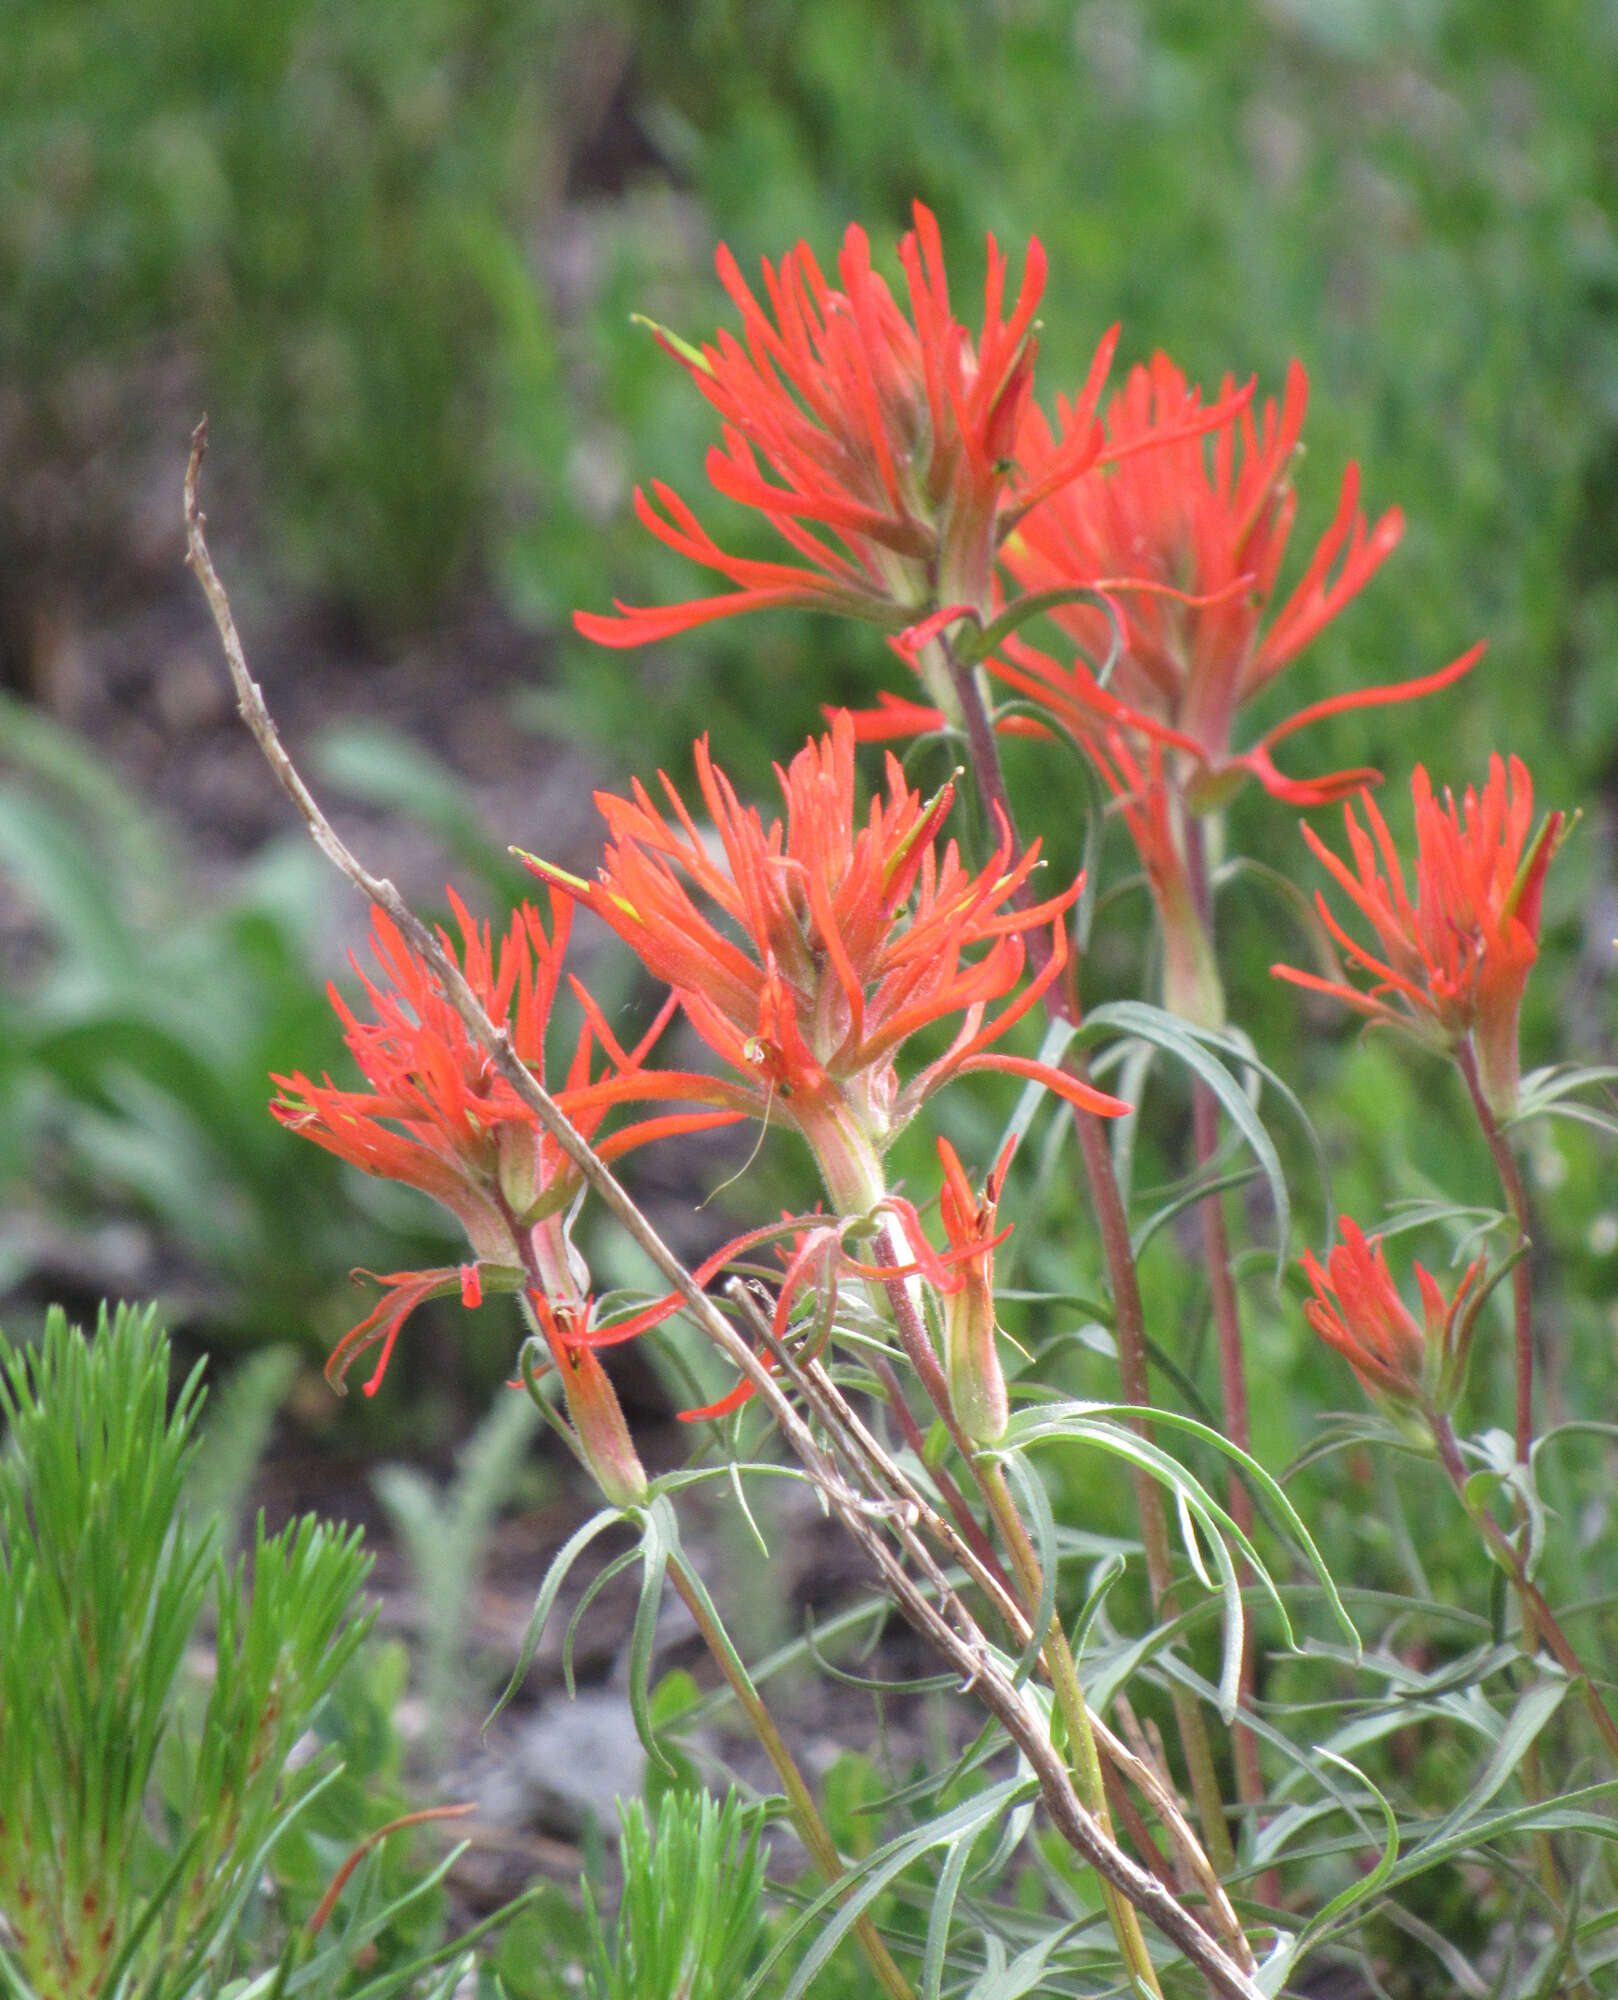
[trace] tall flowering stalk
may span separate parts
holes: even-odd
[[[1449,1297],[1419,1262],[1413,1265],[1421,1301],[1419,1317],[1405,1304],[1387,1268],[1380,1237],[1368,1239],[1346,1215],[1339,1220],[1343,1239],[1331,1252],[1324,1269],[1307,1250],[1302,1262],[1316,1294],[1304,1310],[1313,1330],[1348,1359],[1369,1394],[1417,1429],[1423,1443],[1435,1452],[1465,1513],[1518,1593],[1525,1629],[1534,1647],[1544,1646],[1581,1691],[1588,1711],[1610,1754],[1618,1759],[1618,1725],[1594,1679],[1534,1581],[1532,1557],[1505,1534],[1472,1483],[1453,1423],[1453,1411],[1463,1383],[1476,1322],[1488,1290],[1476,1282],[1484,1267],[1479,1259],[1470,1264]],[[1561,1894],[1554,1864],[1547,1876],[1557,1902]]]
[[[1513,756],[1508,766],[1496,754],[1481,795],[1469,787],[1458,807],[1452,793],[1436,798],[1424,767],[1413,778],[1416,848],[1414,901],[1407,892],[1397,848],[1372,798],[1364,796],[1365,828],[1345,804],[1345,827],[1354,864],[1352,870],[1306,826],[1304,839],[1374,933],[1377,950],[1368,949],[1342,928],[1322,893],[1316,892],[1321,918],[1354,967],[1374,981],[1366,988],[1277,964],[1274,975],[1332,997],[1455,1061],[1468,1089],[1522,1244],[1528,1227],[1526,1194],[1502,1126],[1517,1110],[1520,1077],[1519,1016],[1527,980],[1536,959],[1544,877],[1562,836],[1563,815],[1552,811],[1534,830],[1532,785],[1527,769]],[[1532,1277],[1524,1258],[1512,1272],[1516,1358],[1516,1443],[1519,1460],[1527,1464],[1533,1432]]]

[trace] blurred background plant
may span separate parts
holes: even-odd
[[[1050,253],[1041,380],[1075,383],[1102,328],[1121,318],[1125,363],[1163,346],[1211,388],[1226,369],[1276,391],[1294,353],[1313,377],[1298,538],[1312,541],[1354,456],[1373,512],[1397,503],[1410,524],[1398,556],[1292,671],[1291,701],[1428,671],[1481,635],[1492,650],[1466,687],[1418,708],[1335,717],[1310,740],[1320,768],[1426,759],[1438,781],[1474,779],[1496,746],[1530,761],[1542,803],[1586,810],[1553,879],[1525,1046],[1611,1061],[1610,941],[1618,927],[1618,313],[1618,16],[1601,0],[1275,0],[1215,10],[1184,0],[901,6],[885,0],[415,0],[382,13],[362,0],[13,0],[0,71],[0,755],[0,1319],[26,1341],[55,1297],[87,1317],[102,1294],[156,1292],[187,1351],[290,1347],[256,1407],[271,1450],[416,1460],[383,1485],[421,1576],[469,1573],[466,1550],[496,1533],[494,1485],[431,1497],[509,1366],[514,1320],[422,1312],[421,1367],[394,1370],[379,1403],[328,1404],[310,1367],[355,1315],[346,1272],[441,1263],[454,1252],[426,1205],[297,1145],[264,1115],[268,1072],[344,1063],[322,987],[362,922],[293,840],[221,693],[202,610],[179,571],[178,469],[198,409],[215,413],[214,502],[239,608],[279,714],[419,900],[453,876],[491,908],[512,890],[508,840],[575,864],[590,853],[589,782],[684,766],[705,727],[744,789],[817,723],[823,700],[867,697],[891,672],[880,639],[779,617],[705,628],[640,656],[607,656],[572,634],[571,610],[689,595],[687,571],[633,522],[631,487],[659,476],[697,502],[712,418],[632,312],[701,338],[732,317],[711,272],[720,236],[747,268],[805,236],[825,263],[856,216],[886,269],[914,195],[937,211],[966,303],[987,227],[1015,252],[1035,233]],[[1220,889],[1231,1011],[1308,1091],[1344,1208],[1366,1214],[1459,1188],[1483,1209],[1496,1198],[1460,1102],[1333,1014],[1298,1048],[1296,1003],[1267,980],[1293,919],[1244,876]],[[1552,1414],[1608,1404],[1618,1217],[1602,1133],[1538,1124],[1527,1152],[1541,1258],[1554,1254]],[[1098,1260],[1083,1203],[1028,1149],[1035,1184],[1006,1255],[1026,1338],[1073,1393],[1106,1393]],[[1466,1529],[1408,1517],[1351,1450],[1306,1468],[1333,1563],[1446,1604],[1461,1595]],[[1345,1393],[1301,1321],[1254,1293],[1257,1455],[1278,1468],[1314,1442],[1314,1413]],[[1195,1259],[1172,1223],[1182,1166],[1173,1095],[1133,1136],[1149,1316],[1165,1321]],[[1579,1532],[1558,1543],[1560,1596],[1594,1596],[1610,1503],[1602,1448],[1574,1438],[1546,1456],[1547,1493]],[[1124,1522],[1116,1484],[1065,1458],[1049,1474],[1060,1519],[1084,1519],[1097,1565]],[[1103,907],[1091,961],[1098,988],[1130,990],[1144,905]],[[1303,852],[1290,821],[1254,795],[1235,804],[1236,846],[1290,870]],[[427,1635],[429,1707],[466,1700],[450,1596]],[[948,1130],[989,1159],[1006,1107],[953,1104]],[[1167,1359],[1193,1396],[1213,1391],[1205,1327]],[[717,1152],[702,1185],[650,1188],[690,1229],[693,1200],[743,1161]],[[1273,1134],[1297,1190],[1315,1169],[1284,1117]],[[640,1415],[697,1396],[639,1371]],[[1463,1220],[1426,1221],[1443,1252],[1470,1254]],[[757,531],[738,509],[721,538],[743,550]],[[683,1334],[655,1362],[675,1383]]]

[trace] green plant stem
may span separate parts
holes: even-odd
[[[1532,1407],[1534,1372],[1534,1345],[1532,1319],[1532,1273],[1528,1256],[1521,1257],[1511,1272],[1515,1371],[1515,1419],[1514,1440],[1518,1463],[1528,1465],[1534,1434]],[[1482,1092],[1475,1056],[1469,1042],[1463,1042],[1455,1053],[1455,1060],[1468,1089],[1474,1109],[1497,1171],[1507,1205],[1517,1229],[1518,1245],[1525,1248],[1529,1241],[1526,1194],[1511,1148]]]
[[[805,1779],[740,1656],[712,1612],[706,1593],[695,1588],[681,1560],[671,1555],[668,1567],[676,1588],[735,1699],[747,1717],[782,1786],[795,1828],[827,1884],[835,1884],[845,1873],[844,1864]],[[861,1913],[850,1926],[883,1992],[893,2000],[916,2000],[915,1993],[868,1914]]]
[[[1251,1454],[1251,1428],[1240,1304],[1234,1280],[1223,1198],[1211,1192],[1197,1206],[1216,1335],[1225,1434],[1242,1452]],[[1214,937],[1211,885],[1201,820],[1189,812],[1185,816],[1186,856],[1193,905],[1211,951]],[[1255,1815],[1265,1796],[1256,1735],[1239,1718],[1231,1735],[1237,1790],[1241,1803]],[[1219,1141],[1219,1105],[1201,1078],[1192,1078],[1193,1150],[1198,1169],[1207,1169],[1217,1154]],[[1255,1524],[1251,1496],[1234,1466],[1227,1476],[1228,1507],[1235,1523],[1250,1538]],[[1251,1624],[1244,1629],[1238,1693],[1241,1706],[1251,1710],[1256,1696],[1256,1665]],[[1261,1893],[1272,1903],[1279,1900],[1280,1884],[1277,1872],[1269,1869],[1262,1878]],[[1251,1567],[1240,1560],[1237,1580],[1244,1586],[1252,1581]]]
[[[1119,1377],[1125,1400],[1143,1410],[1151,1406],[1144,1310],[1127,1217],[1103,1120],[1093,1113],[1074,1106],[1073,1117],[1112,1296]],[[1223,1797],[1202,1711],[1194,1695],[1175,1681],[1170,1698],[1204,1844],[1215,1871],[1224,1879],[1236,1866]],[[986,809],[1002,812],[1015,859],[1023,852],[976,673],[955,660],[946,640],[940,644],[965,721],[974,782]],[[1134,1467],[1132,1476],[1154,1618],[1172,1617],[1175,1607],[1171,1545],[1162,1493],[1148,1472]],[[1046,990],[1046,1014],[1078,1025],[1078,1008],[1059,981]],[[1040,930],[1025,934],[1030,963],[1036,975],[1049,960],[1049,946]],[[1087,1081],[1083,1057],[1069,1051],[1063,1067]],[[1152,1429],[1144,1415],[1130,1419],[1136,1434],[1149,1441]]]
[[[1042,1651],[1057,1706],[1066,1727],[1069,1759],[1080,1799],[1108,1836],[1113,1836],[1105,1782],[1075,1662],[1059,1617],[1053,1617]],[[1042,1567],[997,1460],[982,1456],[973,1461],[979,1484],[1017,1576],[1029,1618],[1035,1617],[1045,1588]],[[1161,2000],[1161,1991],[1134,1906],[1109,1882],[1100,1883],[1125,1966],[1141,1989]]]
[[[1529,1635],[1537,1634],[1570,1679],[1580,1685],[1592,1720],[1618,1765],[1618,1724],[1597,1690],[1593,1677],[1563,1631],[1542,1594],[1528,1575],[1522,1554],[1488,1510],[1468,1493],[1468,1477],[1451,1421],[1444,1413],[1429,1409],[1428,1418],[1444,1469],[1451,1481],[1461,1505],[1512,1582],[1522,1604],[1525,1623]]]
[[[736,1701],[742,1709],[782,1786],[795,1828],[828,1886],[836,1883],[845,1872],[843,1862],[806,1781],[767,1706],[700,1584],[677,1551],[672,1551],[667,1565],[675,1586]],[[861,1914],[851,1927],[888,2000],[915,2000],[914,1993],[868,1914]],[[543,1288],[543,1276],[536,1264],[529,1233],[512,1227],[512,1239],[531,1286]]]
[[[1465,1510],[1489,1545],[1500,1557],[1510,1575],[1520,1602],[1526,1635],[1537,1645],[1542,1638],[1571,1677],[1581,1681],[1599,1728],[1612,1720],[1572,1647],[1556,1627],[1556,1635],[1566,1652],[1559,1651],[1549,1629],[1556,1626],[1542,1597],[1527,1578],[1518,1552],[1484,1507],[1472,1504],[1466,1489],[1466,1471],[1448,1416],[1428,1414],[1442,1463]],[[1565,1915],[1566,1893],[1549,1831],[1541,1828],[1532,1839],[1541,1889],[1553,1909]],[[1530,1743],[1523,1756],[1519,1773],[1526,1796],[1534,1803],[1544,1802],[1537,1743]],[[1583,1979],[1576,1990],[1581,1997],[1591,1992]]]
[[[943,1413],[963,1458],[972,1468],[979,1491],[1006,1551],[1030,1628],[1043,1594],[1043,1574],[1035,1551],[996,1461],[983,1458],[961,1434],[947,1404],[947,1393],[921,1314],[905,1280],[885,1280],[893,1318],[906,1354],[924,1353],[931,1367],[921,1372],[938,1375]],[[1105,1780],[1072,1654],[1058,1619],[1054,1619],[1041,1656],[1067,1730],[1070,1766],[1079,1798],[1110,1840],[1113,1836]],[[1134,1907],[1116,1886],[1098,1876],[1116,1940],[1125,1964],[1149,1994],[1160,1994]],[[895,1253],[886,1248],[886,1231],[877,1238],[877,1252],[886,1264]]]

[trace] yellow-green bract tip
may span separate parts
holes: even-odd
[[[711,365],[701,351],[646,315],[635,313],[630,316],[632,324],[641,325],[652,331],[657,338],[691,368],[706,374],[712,374]]]

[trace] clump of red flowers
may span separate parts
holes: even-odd
[[[795,1126],[810,1143],[840,1214],[868,1212],[885,1194],[879,1161],[891,1140],[945,1082],[976,1070],[997,1070],[1036,1079],[1071,1102],[1105,1114],[1124,1110],[1121,1102],[1045,1064],[993,1048],[1064,968],[1063,916],[1080,885],[1041,903],[1019,906],[1018,895],[1038,861],[1037,845],[1015,860],[1006,833],[987,868],[970,871],[953,842],[938,844],[954,788],[923,800],[890,757],[887,799],[873,798],[862,820],[857,802],[852,721],[839,711],[829,732],[777,771],[787,815],[766,825],[756,808],[744,807],[701,741],[696,747],[698,783],[719,842],[715,853],[666,777],[667,817],[638,782],[630,799],[597,793],[610,835],[597,881],[588,884],[530,856],[528,866],[596,912],[675,993],[696,1031],[733,1074],[708,1086],[712,1102]],[[903,1081],[896,1061],[905,1044],[928,1024],[954,1018],[957,1030],[945,1051]],[[1026,961],[1025,933],[1049,925],[1050,954],[1041,972],[1015,995]],[[636,1076],[604,1082],[600,1098],[642,1095]]]
[[[1199,396],[1170,358],[1160,353],[1133,370],[1105,413],[1108,465],[1071,482],[1023,524],[1004,552],[1007,567],[1028,592],[1059,593],[1126,579],[1106,600],[1055,603],[1050,616],[1075,642],[1078,657],[1066,668],[1013,641],[995,672],[1006,684],[1043,703],[1083,736],[1095,727],[1100,674],[1136,729],[1182,753],[1182,785],[1194,804],[1216,799],[1248,773],[1295,803],[1316,803],[1366,779],[1365,771],[1303,782],[1284,779],[1270,757],[1270,746],[1310,721],[1360,703],[1408,698],[1464,670],[1460,665],[1409,687],[1353,690],[1297,712],[1244,752],[1233,746],[1235,718],[1359,592],[1401,539],[1403,517],[1392,508],[1369,530],[1358,505],[1359,473],[1352,463],[1344,473],[1336,516],[1285,601],[1273,601],[1297,506],[1292,474],[1307,406],[1309,380],[1300,362],[1290,364],[1283,404],[1242,405],[1204,436],[1186,433]]]
[[[1371,928],[1377,948],[1366,948],[1341,927],[1322,893],[1316,896],[1322,920],[1353,965],[1374,981],[1368,989],[1278,964],[1276,976],[1322,992],[1445,1053],[1464,1052],[1475,1061],[1479,1091],[1497,1118],[1516,1110],[1519,1082],[1519,1009],[1536,958],[1544,876],[1561,838],[1563,815],[1552,811],[1532,833],[1533,801],[1530,774],[1515,756],[1508,765],[1496,754],[1481,795],[1469,787],[1459,805],[1450,791],[1436,798],[1424,767],[1417,766],[1413,780],[1416,849],[1414,899],[1408,894],[1397,849],[1372,798],[1363,796],[1366,828],[1344,807],[1352,870],[1306,826],[1304,839]]]
[[[615,617],[576,613],[579,631],[605,645],[630,646],[753,609],[787,605],[837,612],[899,629],[954,601],[986,604],[998,543],[1034,504],[1093,461],[1102,444],[1094,413],[1116,340],[1116,328],[1103,339],[1062,435],[1031,475],[1019,459],[1037,346],[1032,329],[1046,274],[1043,247],[1031,238],[1016,299],[1006,311],[1007,261],[990,237],[983,315],[975,337],[952,313],[936,220],[919,202],[899,253],[906,280],[908,316],[872,265],[867,234],[851,224],[838,259],[838,286],[827,283],[807,243],[762,266],[764,305],[754,296],[727,247],[716,253],[720,279],[742,318],[742,339],[722,330],[699,350],[658,331],[723,421],[723,444],[708,453],[708,474],[718,491],[762,513],[801,561],[753,561],[729,555],[709,537],[689,508],[662,483],[653,487],[662,514],[637,490],[639,518],[662,541],[737,585],[732,593],[654,610],[619,606]]]
[[[1365,1387],[1375,1395],[1424,1412],[1447,1409],[1458,1392],[1465,1373],[1472,1334],[1484,1294],[1473,1289],[1483,1268],[1480,1260],[1469,1265],[1450,1298],[1419,1263],[1413,1265],[1421,1303],[1420,1319],[1407,1308],[1388,1270],[1380,1236],[1369,1239],[1347,1216],[1341,1218],[1342,1241],[1330,1252],[1325,1268],[1306,1250],[1301,1263],[1316,1293],[1303,1309],[1313,1329],[1351,1363]]]
[[[382,1351],[364,1393],[376,1393],[405,1318],[426,1298],[460,1293],[466,1305],[479,1304],[485,1282],[508,1292],[530,1284],[554,1299],[583,1302],[589,1283],[567,1234],[566,1212],[582,1185],[578,1171],[473,1038],[429,965],[407,944],[387,914],[374,910],[372,948],[382,977],[375,981],[355,966],[375,1018],[359,1019],[334,984],[329,993],[367,1087],[357,1090],[296,1074],[272,1078],[279,1092],[270,1109],[280,1123],[369,1173],[419,1188],[454,1213],[467,1234],[475,1262],[459,1268],[390,1274],[382,1301],[339,1344],[328,1361],[327,1376],[338,1388],[356,1356],[379,1343]],[[468,986],[521,1061],[542,1076],[547,1031],[560,982],[573,912],[568,899],[553,893],[549,935],[537,910],[524,904],[498,945],[450,890],[460,936],[459,962]],[[668,1017],[665,1010],[634,1050],[622,1049],[581,987],[586,1016],[557,1100],[583,1134],[594,1135],[607,1108],[590,1090],[598,1048],[607,1056],[607,1075],[635,1082],[642,1097],[676,1093],[680,1080],[644,1069],[644,1059]],[[597,1149],[610,1160],[657,1136],[700,1129],[736,1115],[719,1108],[648,1119],[601,1138]],[[445,951],[458,955],[448,933],[439,932]]]

